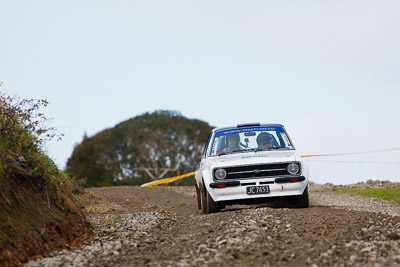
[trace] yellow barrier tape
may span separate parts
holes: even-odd
[[[195,171],[182,175],[168,178],[167,178],[151,182],[147,183],[141,185],[141,187],[148,187],[156,185],[168,183],[184,178],[191,176],[195,174]]]
[[[314,157],[331,156],[349,155],[360,154],[371,153],[380,152],[391,151],[400,150],[400,148],[390,148],[392,149],[387,149],[375,150],[359,152],[346,153],[334,154],[326,154],[308,155],[303,155],[300,157]]]
[[[183,175],[172,177],[146,183],[141,185],[141,187],[148,187],[172,182],[181,179],[191,176],[195,174],[195,171],[191,172]],[[359,152],[346,153],[334,154],[326,154],[306,155],[301,155],[301,157],[315,157],[332,156],[349,155],[360,154],[371,153],[380,152],[391,151],[400,150],[400,148],[393,148],[391,149],[387,149],[375,150]]]

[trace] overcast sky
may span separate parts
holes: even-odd
[[[283,123],[300,154],[344,153],[400,147],[400,105],[400,1],[371,1],[367,0],[349,1],[197,1],[71,0],[65,1],[17,0],[0,2],[0,90],[10,95],[17,94],[24,98],[45,98],[51,103],[44,111],[65,136],[61,142],[51,142],[46,147],[50,156],[63,168],[75,145],[81,141],[85,132],[91,136],[124,120],[159,109],[178,110],[186,117],[199,119],[217,127],[246,122]],[[399,181],[400,151],[339,157],[310,158],[312,180],[319,183],[350,183],[372,179]]]

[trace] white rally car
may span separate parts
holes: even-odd
[[[283,126],[279,124],[270,124],[250,123],[248,124],[241,124],[234,127],[216,128],[211,131],[203,151],[199,170],[195,173],[198,207],[205,214],[216,212],[228,205],[241,204],[255,204],[281,200],[285,200],[299,208],[305,208],[309,207],[308,184],[308,167],[297,153]]]

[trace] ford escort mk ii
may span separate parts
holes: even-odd
[[[256,204],[284,200],[288,203],[299,208],[305,208],[309,207],[308,184],[308,167],[297,153],[283,125],[277,124],[270,124],[251,123],[241,124],[234,127],[216,128],[211,131],[203,150],[200,167],[195,173],[198,207],[206,214],[216,212],[228,205],[243,204]]]

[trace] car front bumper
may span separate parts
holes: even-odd
[[[294,176],[292,177],[282,177],[271,179],[272,178],[264,179],[251,179],[243,180],[221,181],[208,184],[208,190],[214,201],[224,201],[267,198],[283,197],[301,195],[304,191],[308,184],[308,179],[303,176]],[[269,186],[269,193],[263,194],[248,195],[246,188],[249,186],[263,186],[265,185]]]

